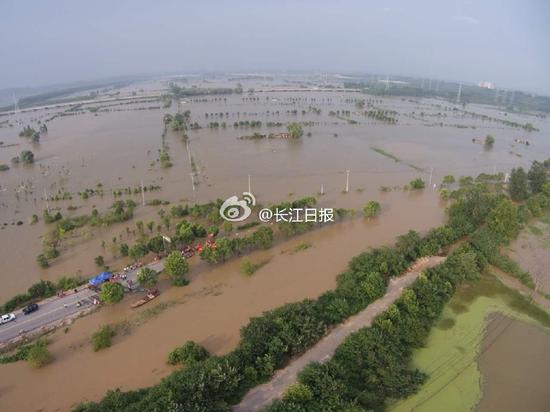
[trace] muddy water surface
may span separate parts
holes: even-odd
[[[275,202],[287,198],[314,195],[324,186],[323,206],[360,208],[369,199],[384,200],[379,191],[380,186],[403,186],[415,177],[422,176],[427,182],[433,167],[432,181],[438,184],[446,174],[459,175],[508,170],[517,165],[528,166],[531,160],[544,158],[550,153],[549,120],[522,114],[507,114],[493,108],[471,105],[466,110],[523,123],[530,122],[542,130],[531,133],[505,126],[497,121],[485,121],[462,112],[460,107],[434,99],[420,100],[373,97],[345,91],[321,92],[282,92],[267,81],[252,85],[259,91],[253,94],[183,99],[167,109],[156,109],[161,102],[124,104],[117,102],[106,104],[89,104],[47,123],[49,132],[42,137],[39,145],[17,136],[23,126],[29,124],[35,126],[65,109],[52,108],[17,114],[9,120],[15,127],[0,127],[0,163],[8,163],[24,149],[32,149],[37,159],[33,166],[16,166],[0,175],[0,256],[3,263],[1,302],[41,279],[57,280],[62,276],[93,275],[97,270],[93,261],[95,256],[102,254],[113,268],[125,265],[110,249],[110,240],[116,236],[129,243],[136,241],[125,229],[136,227],[134,221],[98,230],[86,228],[76,237],[64,240],[60,256],[46,271],[38,267],[34,259],[41,251],[41,236],[48,228],[41,222],[32,226],[26,223],[32,214],[41,215],[47,204],[44,190],[49,198],[60,191],[73,193],[73,200],[50,202],[49,206],[68,216],[89,213],[95,205],[102,212],[114,201],[110,191],[123,187],[154,184],[162,186],[162,191],[147,194],[146,199],[158,198],[175,202],[203,202],[240,193],[248,188],[247,179],[251,175],[252,189],[261,203]],[[157,161],[165,113],[174,113],[179,110],[190,110],[192,118],[203,128],[189,131],[189,149],[177,133],[168,133],[167,140],[173,168],[161,169]],[[289,121],[307,122],[304,137],[298,141],[278,140],[237,140],[244,135],[285,131]],[[353,102],[360,98],[372,99],[376,108],[397,111],[398,125],[387,125],[359,114]],[[146,82],[122,89],[127,94],[136,91],[160,90],[166,83]],[[138,207],[135,220],[159,220],[156,207]],[[104,196],[81,200],[77,192],[103,184]],[[495,136],[496,142],[491,151],[471,139],[483,139],[488,132]],[[233,122],[262,120],[262,128],[233,128]],[[226,78],[207,83],[195,82],[200,86],[234,86]],[[351,193],[343,197],[346,169],[350,170]],[[190,156],[196,164],[195,192],[192,188]],[[373,147],[384,150],[401,160],[397,161],[373,151]],[[208,129],[209,122],[226,123],[226,128]],[[350,111],[350,116],[331,116],[329,112]],[[530,147],[514,142],[516,138],[529,139]],[[266,127],[268,121],[280,122],[282,126]],[[109,111],[88,112],[100,106]],[[321,109],[321,115],[311,111],[310,107]],[[67,211],[69,205],[80,207],[75,211]],[[106,249],[101,246],[102,239],[108,244]],[[140,196],[130,196],[139,203]]]
[[[246,324],[250,317],[286,303],[317,296],[324,291],[335,287],[336,276],[344,270],[350,258],[371,246],[393,243],[396,236],[412,229],[423,231],[442,223],[444,216],[435,195],[428,192],[424,195],[409,198],[391,192],[383,203],[384,212],[378,220],[370,222],[359,218],[323,228],[279,244],[270,250],[253,253],[249,258],[253,261],[271,260],[251,277],[245,277],[240,272],[241,259],[237,259],[218,267],[210,268],[200,273],[195,269],[191,275],[192,281],[188,287],[165,289],[154,305],[164,302],[173,304],[158,315],[131,329],[130,335],[117,336],[112,347],[97,353],[93,352],[88,342],[91,334],[102,324],[129,320],[134,323],[137,315],[129,309],[130,297],[114,307],[107,307],[94,314],[76,321],[67,334],[60,330],[53,336],[50,348],[56,359],[52,364],[41,370],[33,370],[24,362],[0,366],[0,411],[66,410],[72,405],[83,400],[97,400],[109,389],[119,387],[125,390],[156,384],[172,370],[165,362],[169,351],[190,339],[202,343],[211,353],[222,354],[234,348],[239,339],[239,328]],[[295,247],[304,242],[312,244],[309,249],[294,253]],[[148,308],[144,307],[137,313],[144,313]]]
[[[488,412],[492,411],[511,412],[522,410],[532,412],[543,412],[548,411],[550,404],[550,391],[548,391],[548,383],[550,379],[550,334],[542,329],[518,320],[511,319],[499,314],[493,315],[484,339],[479,364],[483,381],[483,396],[475,411]]]

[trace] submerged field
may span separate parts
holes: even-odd
[[[147,101],[146,96],[166,90],[167,82],[139,85],[121,90],[121,96],[129,100],[61,107],[49,107],[2,117],[5,121],[0,129],[0,164],[7,164],[23,150],[30,149],[35,153],[35,164],[13,166],[0,174],[0,258],[4,263],[0,301],[19,293],[40,279],[56,280],[63,276],[90,276],[98,271],[93,258],[102,254],[110,267],[121,267],[128,263],[112,250],[111,239],[116,237],[126,242],[135,241],[135,221],[150,221],[161,224],[158,212],[175,204],[204,202],[241,193],[248,188],[247,179],[251,175],[251,189],[262,204],[317,194],[323,189],[322,206],[360,209],[368,200],[386,201],[380,189],[396,191],[393,201],[400,202],[411,194],[400,191],[412,178],[420,177],[439,185],[445,175],[472,175],[502,171],[542,158],[550,151],[549,140],[545,138],[549,120],[528,114],[508,113],[490,107],[475,105],[462,106],[439,100],[371,96],[347,90],[286,90],[275,82],[250,84],[256,91],[240,95],[210,96],[173,100],[171,107],[164,107],[160,100]],[[45,270],[37,266],[36,257],[41,251],[42,237],[49,228],[41,221],[42,212],[48,207],[69,217],[91,212],[95,206],[102,213],[114,202],[113,192],[128,187],[138,191],[118,198],[141,201],[139,190],[142,180],[145,186],[153,185],[159,188],[146,194],[146,201],[157,199],[170,202],[170,206],[137,206],[133,221],[95,229],[86,227],[64,240],[60,256]],[[191,121],[199,126],[187,131],[188,141],[180,133],[171,131],[162,139],[163,115],[179,111],[190,111]],[[304,134],[301,139],[238,139],[244,136],[285,132],[289,121],[304,124]],[[36,144],[17,135],[25,125],[36,127],[47,120],[48,130]],[[509,126],[505,121],[534,124],[539,131],[528,132],[521,128]],[[166,147],[172,167],[162,167],[159,158],[160,147]],[[488,133],[495,136],[495,144],[489,151],[480,143]],[[101,187],[101,194],[84,198],[78,193]],[[350,193],[344,194],[346,170],[350,170]],[[213,88],[216,84],[194,80],[190,85]],[[367,111],[386,111],[387,117],[366,116]],[[355,106],[360,99],[368,101],[363,112]],[[33,213],[40,218],[37,224],[30,224]],[[396,118],[396,123],[389,122],[385,117]],[[250,126],[251,122],[261,122],[261,126]],[[517,139],[531,142],[528,147]]]
[[[420,370],[428,373],[429,377],[418,393],[391,406],[391,411],[467,411],[475,409],[478,404],[480,411],[499,410],[516,410],[511,405],[544,405],[548,395],[541,382],[548,382],[550,370],[544,367],[550,360],[547,349],[550,342],[550,314],[532,304],[517,292],[507,288],[491,275],[485,274],[479,282],[470,282],[460,287],[444,310],[439,322],[430,334],[425,347],[416,351],[413,362]],[[517,321],[532,325],[530,336],[514,340],[513,352],[503,352],[499,347],[501,341],[510,339],[509,334],[518,328]],[[517,370],[518,361],[524,352],[539,360],[539,366],[531,371]],[[510,387],[494,379],[495,370],[504,376],[517,377],[512,379],[516,383],[520,381],[525,390],[509,392]],[[484,394],[484,381],[490,376],[487,399]],[[504,399],[513,400],[509,408],[501,409]],[[497,365],[494,360],[496,350],[501,350]],[[535,408],[526,410],[543,410]]]

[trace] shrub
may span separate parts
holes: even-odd
[[[210,355],[208,351],[200,345],[192,341],[188,341],[182,346],[175,349],[169,354],[168,359],[168,363],[172,365],[181,364],[189,365],[190,363],[203,361],[207,359]]]
[[[376,201],[370,201],[364,206],[363,211],[363,215],[368,218],[372,218],[378,216],[380,212],[381,208],[380,204]]]
[[[27,354],[26,359],[32,367],[36,368],[40,368],[52,362],[54,358],[47,348],[47,343],[43,340],[42,343],[33,345],[30,348]]]
[[[116,334],[115,330],[109,325],[103,326],[97,331],[92,335],[91,340],[92,345],[95,352],[96,352],[102,349],[110,347],[112,344],[112,339]]]
[[[409,183],[409,185],[411,188],[416,190],[425,188],[425,182],[420,178],[416,178]]]
[[[113,304],[121,301],[124,295],[124,290],[122,285],[118,283],[114,282],[105,282],[102,286],[99,296],[102,301],[108,304]]]

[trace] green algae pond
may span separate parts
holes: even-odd
[[[440,319],[431,332],[424,347],[414,352],[413,365],[430,376],[415,395],[391,404],[388,409],[396,412],[413,411],[464,411],[517,410],[518,404],[530,411],[544,410],[549,404],[549,396],[544,384],[550,376],[550,314],[516,291],[508,288],[498,281],[493,275],[485,273],[480,280],[463,284],[444,309]],[[514,384],[521,380],[521,387]],[[506,379],[494,379],[497,375]]]

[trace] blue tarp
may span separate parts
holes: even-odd
[[[107,281],[111,278],[112,274],[109,272],[103,272],[89,280],[89,284],[93,285],[94,286],[98,286],[103,283]]]

